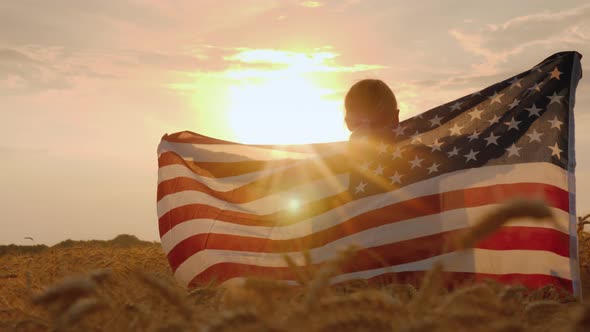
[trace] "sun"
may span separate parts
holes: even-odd
[[[325,79],[321,81],[316,78],[317,72],[324,68],[322,63],[331,57],[326,52],[309,55],[300,53],[272,51],[263,52],[257,50],[239,53],[241,61],[249,63],[258,63],[262,62],[274,64],[279,68],[257,69],[239,69],[228,72],[228,77],[234,78],[234,83],[228,87],[227,100],[227,118],[235,139],[240,142],[254,144],[296,144],[347,140],[349,133],[344,125],[341,98],[336,92],[334,83],[331,88],[324,87],[333,83]]]
[[[238,141],[247,143],[268,144],[284,144],[307,143],[325,141],[345,140],[348,135],[345,128],[341,108],[343,104],[339,101],[325,99],[322,94],[322,89],[306,78],[288,75],[279,75],[279,77],[268,79],[261,83],[253,83],[229,87],[229,107],[228,114],[229,124]]]

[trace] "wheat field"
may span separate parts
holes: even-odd
[[[582,301],[551,287],[532,291],[517,285],[507,286],[489,282],[467,285],[449,292],[443,285],[440,266],[429,271],[419,287],[403,284],[369,285],[361,280],[330,287],[328,280],[348,254],[344,252],[332,262],[316,270],[292,266],[300,272],[300,286],[294,287],[267,280],[247,280],[241,284],[224,288],[211,285],[196,289],[186,290],[176,284],[160,244],[154,243],[128,247],[110,244],[102,245],[93,243],[49,248],[38,253],[14,253],[0,256],[0,331],[277,331],[497,331],[590,331],[590,302]],[[580,231],[581,270],[586,294],[590,294],[590,235]],[[587,220],[580,217],[581,224]]]

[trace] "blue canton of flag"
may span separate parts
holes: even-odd
[[[573,67],[578,66],[581,55],[575,52],[563,52],[553,55],[529,70],[479,91],[435,108],[400,123],[398,127],[377,131],[361,129],[351,135],[351,148],[355,163],[351,176],[350,190],[354,197],[359,198],[393,190],[420,181],[453,172],[490,165],[508,165],[520,163],[551,163],[566,170],[572,171],[575,163],[573,152],[570,145],[573,141],[573,121],[570,117],[577,83],[582,73]]]

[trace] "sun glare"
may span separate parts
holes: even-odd
[[[278,69],[235,69],[226,72],[226,76],[237,82],[228,88],[228,119],[237,141],[246,143],[269,144],[292,144],[346,140],[349,134],[344,125],[341,100],[334,97],[335,90],[321,86],[314,77],[314,71],[325,71],[325,63],[335,56],[327,52],[320,52],[309,55],[301,53],[270,50],[252,50],[239,53],[231,58],[246,63],[261,63],[281,65]]]

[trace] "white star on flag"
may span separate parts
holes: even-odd
[[[365,192],[365,189],[367,185],[368,184],[363,181],[361,181],[355,188],[355,193],[357,194],[361,192]]]
[[[499,123],[500,118],[498,116],[494,115],[492,119],[488,120],[487,120],[490,124],[490,126],[495,123]]]
[[[551,128],[557,128],[558,130],[562,129],[560,128],[563,123],[563,122],[558,120],[557,116],[555,116],[553,120],[548,120],[549,123],[551,123]]]
[[[501,98],[503,95],[504,94],[499,94],[496,92],[494,92],[494,95],[487,98],[491,99],[491,104],[495,103],[493,102],[502,103]]]
[[[471,160],[477,160],[476,156],[479,152],[480,151],[475,151],[475,152],[471,149],[469,153],[467,155],[463,155],[467,158],[465,162],[467,162]]]
[[[520,101],[517,99],[515,99],[512,103],[508,105],[509,107],[509,109],[513,109],[515,107],[519,105]]]
[[[552,150],[552,156],[557,156],[558,159],[560,159],[560,153],[564,151],[559,148],[557,143],[555,143],[554,146],[548,146],[548,148]]]
[[[507,148],[506,151],[509,152],[508,157],[510,157],[514,155],[520,157],[519,150],[523,148],[518,147],[513,143],[511,147]]]
[[[471,117],[471,119],[472,121],[476,119],[480,119],[481,121],[481,113],[483,113],[483,110],[480,110],[476,108],[474,110],[468,113]]]
[[[469,140],[469,142],[470,142],[475,139],[478,139],[479,137],[479,133],[476,131],[474,131],[472,135],[468,136]]]
[[[536,115],[537,117],[541,117],[540,116],[539,112],[543,110],[541,108],[537,108],[535,104],[533,104],[533,106],[529,108],[525,108],[529,113],[529,117],[533,117],[531,116]]]
[[[454,147],[452,151],[448,152],[448,155],[449,157],[458,155],[458,153],[460,149],[457,149],[457,147]]]
[[[507,82],[510,84],[510,88],[517,87],[522,87],[521,83],[522,79],[518,79],[518,77],[514,77],[511,81]]]
[[[420,143],[422,142],[421,135],[417,130],[414,135],[412,137],[411,143],[415,143],[420,142]]]
[[[554,92],[552,96],[547,96],[547,98],[549,98],[551,100],[549,104],[550,105],[555,102],[561,104],[561,99],[565,98],[563,97],[565,96],[560,96],[555,93],[557,92]]]
[[[563,73],[559,71],[557,67],[555,67],[553,71],[550,73],[551,75],[550,79],[556,78],[556,79],[560,80],[560,75],[563,74]]]
[[[495,136],[493,132],[491,132],[489,136],[486,138],[484,138],[487,142],[486,146],[493,144],[498,145],[497,140],[500,136]]]
[[[438,168],[440,165],[436,163],[432,163],[434,164],[432,166],[428,168],[428,174],[430,174],[434,172],[438,172]]]
[[[435,117],[429,120],[431,123],[431,127],[433,127],[437,125],[439,126],[441,125],[441,121],[443,118],[438,116],[437,114]]]
[[[458,126],[457,122],[456,124],[455,122],[453,127],[449,129],[450,131],[450,135],[454,135],[458,136],[461,135],[461,131],[463,127],[464,126]]]
[[[404,127],[400,125],[399,125],[392,131],[396,133],[396,136],[399,136],[404,135],[405,127]]]
[[[461,104],[463,104],[457,101],[455,104],[451,105],[451,111],[457,110],[461,110]]]
[[[527,90],[535,90],[539,92],[541,91],[540,88],[540,86],[544,83],[535,83],[532,87]]]
[[[511,120],[511,121],[503,123],[506,124],[508,126],[508,130],[515,129],[515,130],[519,130],[518,125],[519,123],[520,125],[521,121],[515,121],[515,120],[514,116]]]
[[[412,165],[411,167],[412,169],[416,167],[421,167],[421,162],[425,159],[418,158],[418,156],[415,156],[414,160],[410,161],[411,165]]]
[[[384,167],[382,165],[378,165],[378,167],[374,170],[374,174],[376,175],[380,175],[383,176]]]
[[[399,147],[396,147],[392,154],[391,160],[397,160],[395,159],[400,158],[401,160],[403,150],[398,146]]]
[[[536,129],[533,129],[533,132],[526,134],[530,139],[529,143],[533,143],[531,142],[536,141],[541,142],[540,138],[543,134],[536,131]]]
[[[400,175],[396,170],[395,174],[388,178],[391,180],[391,184],[392,184],[396,183],[401,184],[401,177],[404,175]]]
[[[437,139],[428,147],[431,147],[432,151],[431,149],[431,152],[437,151],[435,150],[441,151],[441,145],[445,143],[441,142],[439,142],[437,137]]]
[[[392,154],[392,160],[394,160],[398,158],[402,158],[402,157],[401,153],[403,152],[401,148],[398,146],[394,152]]]

